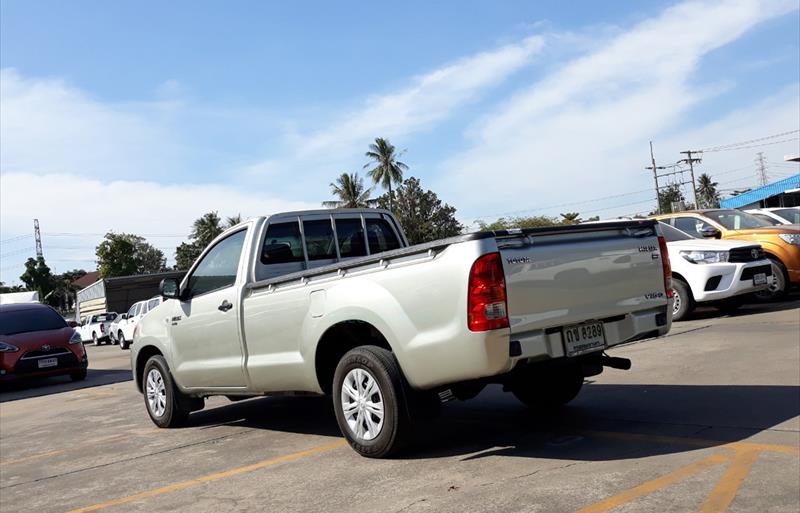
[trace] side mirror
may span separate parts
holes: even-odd
[[[159,291],[161,296],[166,299],[180,299],[180,292],[179,285],[177,280],[173,278],[164,278],[160,283],[159,287]]]
[[[68,321],[67,320],[67,325],[72,328],[75,328],[79,326],[79,325],[76,321],[72,320]]]
[[[700,230],[700,234],[705,238],[710,238],[717,239],[721,238],[721,231],[711,226],[705,226]]]

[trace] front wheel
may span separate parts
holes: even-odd
[[[757,301],[762,302],[767,302],[781,299],[786,294],[788,279],[788,275],[785,267],[781,262],[774,258],[770,258],[772,274],[772,279],[767,289],[755,293],[754,296]]]
[[[673,321],[679,321],[686,317],[694,308],[694,303],[688,284],[679,279],[673,278],[672,282],[673,302]]]
[[[98,337],[97,336],[96,332],[93,332],[92,335],[92,340],[94,345],[97,346],[101,345],[101,343]]]
[[[391,352],[383,348],[371,346],[364,346],[353,349],[344,355],[337,366],[334,376],[333,395],[335,414],[341,431],[353,449],[362,456],[377,458],[387,456],[400,450],[410,433],[410,420],[407,413],[406,400],[408,388],[397,361]]]
[[[161,428],[168,428],[179,427],[185,423],[192,408],[190,400],[178,390],[169,371],[166,361],[163,356],[157,355],[150,358],[145,365],[144,374],[144,395],[145,405],[149,415],[154,424]]]
[[[72,381],[76,382],[85,380],[87,376],[87,372],[86,368],[81,370],[70,373],[70,377]]]

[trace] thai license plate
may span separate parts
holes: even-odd
[[[562,335],[564,343],[566,355],[569,357],[604,349],[606,344],[602,322],[587,322],[562,328]]]
[[[762,285],[767,283],[767,278],[765,273],[759,273],[754,275],[753,279],[754,285]]]
[[[58,365],[58,358],[47,358],[43,359],[38,360],[38,368],[45,368],[54,367]]]

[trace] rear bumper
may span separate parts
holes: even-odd
[[[425,389],[508,373],[521,361],[535,362],[566,357],[560,325],[549,328],[537,329],[521,334],[511,334],[508,328],[480,333],[468,332],[456,341],[438,344],[429,344],[406,351],[400,361],[404,374],[414,388]],[[660,336],[667,333],[671,325],[671,304],[599,320],[603,321],[607,347],[644,338]]]
[[[627,342],[644,338],[655,337],[663,335],[669,331],[671,324],[671,308],[663,307],[637,311],[626,315],[602,319],[606,342],[608,348]],[[532,362],[550,359],[566,357],[562,335],[561,326],[533,331],[520,336],[515,336],[510,340],[519,342],[521,353],[511,359],[515,363],[520,360],[527,360]]]

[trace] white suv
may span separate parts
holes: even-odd
[[[762,208],[745,210],[750,214],[773,225],[777,225],[800,224],[800,207],[781,207],[777,208]]]
[[[731,240],[697,239],[665,223],[659,224],[666,240],[672,269],[673,303],[673,320],[680,320],[690,313],[697,303],[706,303],[723,310],[733,310],[742,305],[749,294],[766,289],[772,279],[772,268],[760,245],[749,242]]]

